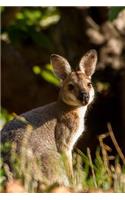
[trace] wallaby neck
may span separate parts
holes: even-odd
[[[58,118],[59,126],[56,127],[56,136],[55,134],[56,140],[57,148],[59,152],[64,152],[66,151],[71,153],[72,150],[74,145],[77,141],[80,136],[84,130],[85,116],[87,108],[87,106],[82,106],[78,107],[70,106],[66,104],[62,101],[59,98],[57,102],[57,103],[60,108],[61,108],[61,112],[59,114]]]

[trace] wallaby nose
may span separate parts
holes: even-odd
[[[85,101],[85,103],[87,103],[89,99],[89,94],[83,91],[82,90],[79,94],[78,99],[81,101]]]

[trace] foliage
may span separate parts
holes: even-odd
[[[32,44],[43,48],[44,49],[48,50],[49,52],[53,50],[53,42],[50,35],[49,36],[48,27],[49,29],[51,25],[57,24],[61,18],[61,14],[59,11],[58,7],[23,7],[17,12],[16,16],[12,22],[13,23],[10,23],[8,27],[4,29],[2,29],[2,33],[6,33],[7,34],[9,39],[13,45],[20,45],[24,43],[26,45],[32,45]],[[40,75],[42,78],[52,84],[57,85],[59,84],[57,79],[51,74],[50,70],[44,69],[45,70],[41,70]],[[110,7],[109,10],[109,20],[114,20],[117,16],[119,12],[125,8],[125,7]],[[5,7],[1,7],[1,12],[3,13],[5,9]],[[34,73],[35,73],[36,65],[38,69],[37,63],[33,68]]]
[[[20,42],[25,42],[30,41],[34,43],[39,46],[42,46],[43,48],[50,49],[52,48],[52,44],[50,39],[44,31],[49,26],[59,21],[60,17],[58,10],[59,9],[57,9],[53,7],[42,8],[38,7],[23,7],[17,14],[13,22],[7,29],[8,30],[1,30],[7,32],[10,40],[11,40],[13,44],[17,44]],[[50,19],[51,17],[51,21]]]
[[[121,10],[122,11],[124,8],[125,10],[125,7],[111,7],[109,10],[109,20],[112,21],[117,18],[117,17]]]
[[[8,113],[6,109],[2,108],[1,107],[0,118],[0,131],[2,129],[5,124],[13,118],[13,116]]]
[[[49,64],[48,63],[45,67],[45,69],[42,69],[38,66],[34,66],[33,69],[34,74],[39,75],[45,80],[50,83],[56,85],[54,86],[59,86],[59,82],[60,82],[58,78],[53,74],[52,66]]]

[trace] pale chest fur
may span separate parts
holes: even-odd
[[[79,138],[82,134],[85,128],[84,125],[85,127],[85,115],[87,107],[81,107],[79,108],[75,111],[77,116],[77,126],[75,130],[71,133],[70,144],[70,151],[72,151],[75,144],[77,142]]]

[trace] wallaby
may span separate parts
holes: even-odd
[[[66,59],[61,56],[54,54],[51,55],[51,63],[53,67],[54,73],[61,79],[60,86],[60,90],[59,95],[57,101],[41,107],[36,108],[21,115],[21,117],[25,118],[28,123],[33,127],[32,132],[28,140],[29,147],[30,147],[35,155],[39,155],[42,162],[42,167],[43,173],[49,181],[49,183],[59,182],[59,183],[64,185],[68,185],[68,179],[66,174],[65,174],[60,160],[61,154],[64,154],[66,158],[66,165],[68,168],[68,175],[72,177],[73,176],[72,155],[72,151],[75,144],[83,132],[85,128],[84,127],[85,116],[87,109],[88,105],[93,101],[94,97],[94,90],[91,81],[91,77],[95,71],[97,59],[97,54],[95,50],[89,50],[81,59],[79,65],[76,70],[72,71],[70,65]],[[2,143],[5,143],[7,141],[11,141],[16,143],[18,148],[20,149],[21,142],[27,131],[26,124],[16,118],[11,121],[4,127],[2,131],[1,138]],[[57,170],[56,164],[59,163],[61,167]]]

